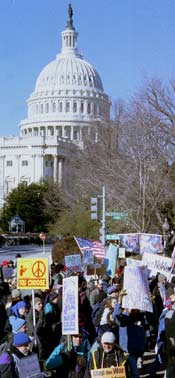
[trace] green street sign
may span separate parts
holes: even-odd
[[[106,236],[106,240],[120,240],[120,238],[118,234],[107,234]]]
[[[122,218],[128,217],[129,213],[128,215],[128,212],[106,212],[105,215],[108,216],[113,217],[113,219],[118,219],[119,217],[119,220]]]

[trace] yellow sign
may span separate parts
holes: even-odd
[[[46,258],[20,258],[17,262],[17,288],[20,289],[48,289],[49,287],[49,278],[48,259]]]
[[[118,366],[116,367],[111,367],[102,369],[92,370],[91,371],[91,378],[126,378],[125,367],[123,366]]]

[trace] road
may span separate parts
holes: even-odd
[[[28,245],[24,245],[6,246],[2,246],[0,249],[0,263],[4,260],[15,260],[15,257],[17,253],[20,253],[22,257],[31,257],[35,258],[44,257],[48,257],[48,259],[51,255],[52,246],[51,244],[47,245],[45,245],[45,253],[43,253],[43,246],[35,245],[30,245],[32,244]]]

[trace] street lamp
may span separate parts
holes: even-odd
[[[167,219],[166,217],[162,226],[163,232],[163,255],[166,256],[166,252],[167,244],[168,234],[169,236],[168,232],[170,228],[170,226]]]

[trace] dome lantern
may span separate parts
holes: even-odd
[[[73,25],[73,20],[72,15],[73,17],[73,11],[70,3],[68,9],[68,17],[66,29],[61,33],[62,37],[62,48],[61,53],[64,54],[68,54],[66,53],[72,54],[79,55],[76,46],[77,48],[77,38],[78,34],[75,29]]]

